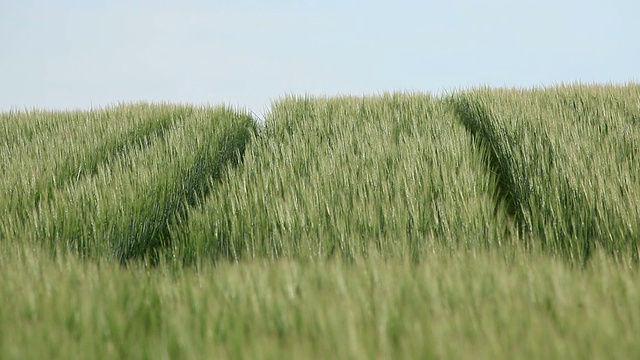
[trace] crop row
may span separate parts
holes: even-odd
[[[199,196],[204,196],[208,190],[206,179],[216,176],[227,163],[237,158],[253,132],[255,125],[251,117],[225,108],[200,108],[185,106],[157,105],[138,105],[82,115],[87,117],[82,128],[72,123],[55,138],[45,137],[34,152],[24,151],[20,155],[34,153],[34,157],[22,156],[15,162],[25,164],[24,173],[11,173],[6,178],[14,205],[4,211],[10,215],[3,219],[3,235],[12,240],[44,243],[54,251],[61,248],[72,249],[86,257],[97,258],[106,256],[123,261],[147,254],[167,240],[165,235],[168,224]],[[60,122],[65,122],[64,114],[54,114]]]
[[[118,157],[126,157],[128,152],[134,149],[147,147],[153,138],[163,136],[164,132],[175,124],[181,122],[191,111],[188,107],[166,106],[153,106],[146,104],[120,106],[91,112],[52,112],[12,113],[5,115],[3,126],[4,133],[2,153],[2,168],[4,175],[0,180],[0,213],[17,221],[21,222],[42,199],[49,199],[54,191],[68,184],[96,174],[99,166],[107,166]]]
[[[481,153],[475,152],[471,137],[445,103],[425,94],[395,94],[368,98],[345,97],[339,98],[291,97],[275,103],[266,120],[266,131],[247,153],[241,166],[225,173],[222,183],[215,187],[204,205],[190,214],[188,225],[176,228],[173,233],[183,247],[174,249],[187,263],[199,257],[236,260],[247,257],[270,257],[319,258],[337,256],[346,258],[373,253],[399,256],[409,254],[416,260],[426,251],[443,248],[481,249],[505,241],[512,226],[501,208],[496,208],[492,198],[495,182],[485,174]]]
[[[487,89],[456,95],[454,102],[461,118],[468,128],[490,151],[491,166],[500,176],[501,191],[512,212],[518,220],[522,232],[551,252],[582,261],[587,260],[596,249],[602,249],[617,256],[630,256],[638,261],[640,237],[640,102],[640,86],[630,85],[623,87],[584,85],[541,90],[501,90]]]
[[[425,94],[389,94],[367,97],[289,97],[274,103],[263,131],[248,144],[257,127],[251,116],[230,109],[167,105],[125,105],[92,112],[13,112],[0,116],[3,137],[0,188],[0,237],[19,242],[44,243],[54,251],[63,246],[93,259],[108,256],[123,261],[152,253],[185,263],[262,257],[311,259],[337,256],[348,259],[371,254],[406,256],[418,261],[425,252],[500,248],[518,241],[576,261],[586,261],[598,250],[637,261],[640,232],[640,147],[640,87],[632,84],[625,86],[575,86],[528,90],[480,89],[438,98]],[[239,166],[227,167],[242,156]]]
[[[267,130],[261,140],[251,148],[242,166],[225,174],[223,182],[213,190],[208,202],[191,214],[189,223],[174,230],[178,255],[189,262],[198,257],[236,259],[259,256],[316,258],[336,255],[346,257],[374,252],[389,254],[411,254],[415,259],[426,250],[494,248],[515,241],[582,263],[600,249],[619,258],[638,260],[640,236],[640,149],[640,86],[575,86],[528,90],[484,89],[458,93],[442,100],[421,94],[387,94],[375,97],[314,98],[293,96],[275,103],[267,119]]]

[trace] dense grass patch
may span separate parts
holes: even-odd
[[[63,137],[51,139],[51,160],[44,154],[41,158],[28,156],[29,151],[16,153],[15,163],[24,163],[27,173],[6,177],[14,182],[9,188],[9,195],[18,204],[8,218],[3,219],[3,234],[15,242],[45,243],[54,251],[60,247],[73,249],[82,256],[96,258],[107,256],[121,261],[142,256],[157,248],[169,240],[166,231],[168,224],[190,204],[207,193],[211,177],[217,177],[227,163],[238,158],[254,130],[255,124],[251,117],[225,108],[201,108],[185,106],[145,105],[139,107],[119,108],[113,112],[115,117],[103,122],[100,117],[110,114],[109,110],[86,117],[85,126],[65,132]],[[68,175],[74,173],[77,167],[78,176],[70,180]],[[42,198],[46,191],[45,201],[32,201]],[[63,143],[59,146],[55,145],[56,140]],[[66,142],[74,144],[71,148]]]
[[[471,137],[444,102],[422,94],[387,94],[378,97],[308,98],[288,98],[275,103],[266,121],[266,128],[261,139],[248,150],[242,166],[225,172],[222,183],[216,186],[202,207],[192,212],[186,225],[175,229],[176,253],[188,263],[196,258],[233,259],[260,257],[276,258],[283,257],[312,259],[338,256],[347,258],[374,253],[397,255],[411,253],[415,260],[427,249],[487,248],[509,239],[510,224],[503,211],[493,202],[494,180],[485,170],[481,154],[473,146]]]
[[[490,149],[493,168],[499,173],[501,189],[524,232],[531,235],[546,248],[567,258],[585,261],[596,248],[602,248],[617,257],[630,257],[638,260],[640,236],[640,131],[640,86],[632,84],[627,86],[589,86],[585,85],[533,90],[506,90],[486,89],[453,95],[453,100],[461,117],[471,131]]]
[[[86,176],[95,176],[100,166],[110,167],[111,163],[119,158],[126,158],[129,152],[135,149],[141,150],[150,144],[153,139],[162,137],[166,130],[183,121],[193,111],[189,107],[173,106],[168,105],[158,106],[141,103],[114,107],[88,112],[81,111],[69,112],[49,112],[41,111],[8,113],[0,116],[3,139],[1,153],[1,168],[4,175],[0,179],[0,212],[4,218],[3,224],[22,223],[41,201],[50,201],[54,192],[73,182],[78,182]],[[4,225],[0,230],[0,238],[7,232]]]
[[[515,251],[510,255],[464,252],[442,255],[425,254],[421,263],[416,265],[408,259],[355,258],[351,263],[321,260],[305,263],[285,259],[275,262],[256,260],[234,265],[220,262],[215,268],[204,265],[197,273],[182,269],[174,273],[161,266],[153,270],[135,266],[124,269],[111,263],[80,262],[74,257],[56,259],[24,253],[10,256],[5,252],[0,259],[0,293],[12,295],[3,298],[0,316],[0,358],[296,358],[337,358],[348,359],[397,358],[539,359],[544,358],[580,359],[589,358],[628,359],[640,354],[640,346],[636,336],[640,331],[640,292],[637,269],[598,256],[583,270],[545,256]]]

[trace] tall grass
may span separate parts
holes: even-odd
[[[493,203],[494,181],[485,170],[481,153],[477,152],[469,135],[445,103],[423,94],[386,94],[381,96],[361,98],[354,97],[326,98],[292,97],[276,102],[266,120],[266,128],[261,139],[250,146],[242,166],[224,173],[222,182],[216,186],[202,207],[190,213],[188,224],[174,228],[175,254],[186,262],[207,258],[215,260],[261,257],[275,258],[284,257],[311,259],[338,256],[346,258],[371,253],[394,255],[411,253],[416,261],[423,252],[435,248],[486,248],[504,242],[511,226],[502,209]]]
[[[46,112],[42,111],[9,113],[2,116],[3,143],[2,158],[2,169],[3,175],[0,179],[0,212],[3,216],[3,225],[24,222],[26,218],[41,201],[49,201],[54,191],[72,182],[78,182],[86,176],[96,175],[99,166],[107,166],[119,157],[126,157],[128,152],[136,148],[141,149],[149,145],[153,138],[162,137],[165,131],[183,120],[192,111],[189,107],[169,106],[157,106],[141,103],[107,108],[89,112]],[[0,239],[6,233],[4,225],[0,229]]]
[[[453,95],[459,113],[471,131],[491,149],[493,166],[500,175],[501,189],[518,219],[522,230],[532,235],[552,252],[584,262],[596,248],[601,248],[618,257],[639,258],[640,226],[640,169],[638,161],[640,157],[640,86],[632,84],[626,86],[594,86],[582,85],[532,90],[485,89]]]
[[[129,110],[131,117],[122,117],[119,132],[117,123],[104,127],[91,127],[92,121],[87,118],[87,127],[66,134],[76,148],[52,147],[59,152],[52,151],[54,164],[47,166],[37,165],[47,160],[27,157],[15,160],[26,163],[27,169],[33,168],[22,197],[31,200],[42,188],[28,186],[48,182],[46,201],[22,204],[28,216],[20,221],[3,221],[4,233],[11,239],[18,242],[45,243],[54,251],[60,248],[71,248],[83,256],[94,258],[107,256],[121,261],[142,256],[167,241],[166,226],[191,203],[207,192],[210,178],[218,176],[226,164],[237,159],[256,126],[250,116],[224,108],[202,108],[183,106],[152,105],[144,111],[134,108],[123,108],[124,116]],[[57,180],[55,175],[70,174],[69,168],[78,170],[79,176],[71,180]],[[142,115],[146,115],[143,121],[136,120]],[[90,141],[83,140],[89,134]]]
[[[391,358],[423,359],[440,358],[471,359],[580,359],[591,358],[624,359],[637,358],[640,353],[640,292],[637,268],[611,262],[607,256],[598,256],[583,270],[556,259],[515,251],[512,257],[464,252],[444,255],[425,254],[419,265],[404,259],[356,258],[350,263],[319,260],[307,263],[285,259],[275,262],[256,260],[236,264],[219,263],[215,268],[205,265],[197,273],[185,268],[173,274],[163,265],[152,271],[132,264],[127,270],[112,263],[81,262],[75,257],[57,258],[25,252],[10,256],[5,250],[0,258],[0,295],[0,359],[46,358],[179,358],[190,359],[213,358],[322,358],[351,359]]]

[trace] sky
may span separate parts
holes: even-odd
[[[124,102],[144,101],[201,104],[229,104],[249,109],[259,114],[267,111],[271,102],[287,95],[353,95],[378,94],[387,91],[418,91],[438,94],[480,86],[535,87],[574,82],[623,83],[640,80],[640,0],[492,0],[380,1],[320,0],[316,1],[292,0],[180,0],[0,0],[0,111],[29,108],[64,109],[88,109]]]

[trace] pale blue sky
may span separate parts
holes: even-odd
[[[121,101],[164,101],[198,103],[230,103],[263,112],[273,100],[287,94],[374,94],[389,90],[440,92],[482,85],[530,87],[576,81],[621,83],[640,80],[640,2],[636,0],[546,0],[524,1],[492,0],[416,1],[410,0],[357,2],[346,0],[301,1],[285,0],[262,1],[148,0],[0,0],[0,110],[29,107],[64,109],[97,107]]]

